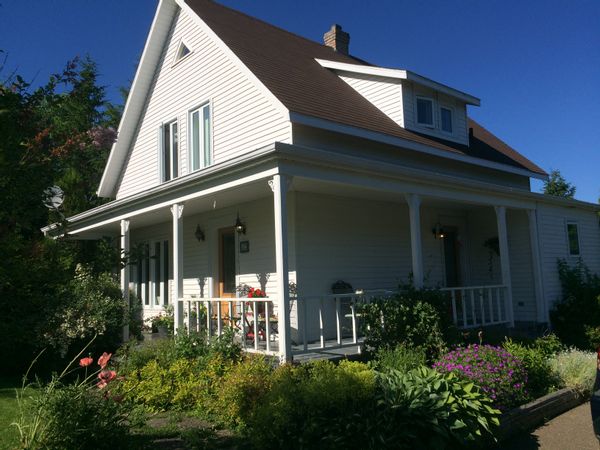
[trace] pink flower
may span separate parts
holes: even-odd
[[[97,385],[98,388],[103,389],[110,382],[116,378],[116,372],[112,370],[104,370],[106,371],[101,371],[98,375],[99,380],[100,380]]]
[[[89,357],[87,357],[80,359],[79,364],[82,367],[86,367],[93,363],[93,358]]]
[[[98,359],[98,365],[103,369],[105,368],[112,355],[112,353],[108,354],[109,353],[104,352],[102,356]]]

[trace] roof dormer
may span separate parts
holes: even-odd
[[[406,70],[393,69],[356,64],[352,64],[316,59],[320,65],[333,71],[342,79],[399,125],[412,131],[442,139],[468,145],[469,141],[467,121],[467,105],[479,106],[481,102],[478,98]]]

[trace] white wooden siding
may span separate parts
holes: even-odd
[[[468,144],[467,112],[465,103],[439,92],[415,84],[408,81],[402,81],[402,96],[404,111],[404,127],[408,129],[440,138],[464,144]],[[417,125],[416,120],[416,96],[423,96],[432,98],[434,103],[433,110],[434,128]],[[449,134],[441,131],[440,120],[440,106],[452,108],[452,119],[453,133]]]
[[[400,80],[384,78],[375,76],[342,72],[339,77],[347,83],[384,113],[401,126],[404,127],[403,110],[402,91]]]
[[[572,221],[578,224],[581,258],[593,273],[600,274],[600,231],[597,212],[539,204],[538,209],[538,228],[544,289],[544,295],[551,310],[555,302],[561,298],[561,287],[557,269],[557,262],[559,258],[566,259],[569,263],[573,264],[580,258],[569,256],[566,226],[566,221]]]
[[[283,116],[236,65],[206,33],[202,31],[186,13],[180,11],[174,21],[152,87],[150,96],[127,162],[121,177],[117,198],[127,197],[159,184],[158,153],[158,130],[161,122],[178,119],[179,135],[180,176],[188,173],[188,114],[189,110],[211,100],[213,163],[217,164],[238,155],[267,145],[276,141],[291,142],[291,127]],[[173,67],[174,58],[182,37],[193,52]]]

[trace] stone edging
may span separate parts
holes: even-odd
[[[503,414],[500,418],[500,427],[494,434],[501,440],[505,440],[520,432],[529,431],[540,425],[545,421],[557,416],[575,407],[587,400],[587,398],[571,388],[565,388],[560,390],[546,395],[526,404],[513,409]]]

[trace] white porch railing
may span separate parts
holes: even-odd
[[[179,299],[183,304],[187,330],[199,332],[205,331],[208,338],[222,335],[226,328],[231,328],[234,333],[234,338],[242,347],[245,351],[262,353],[272,355],[278,354],[279,350],[278,319],[273,313],[274,298],[209,298],[183,297]]]
[[[463,329],[485,326],[510,323],[508,308],[507,295],[507,287],[504,285],[491,285],[489,286],[457,287],[439,289],[443,292],[447,292],[451,300],[453,321],[456,326]]]

